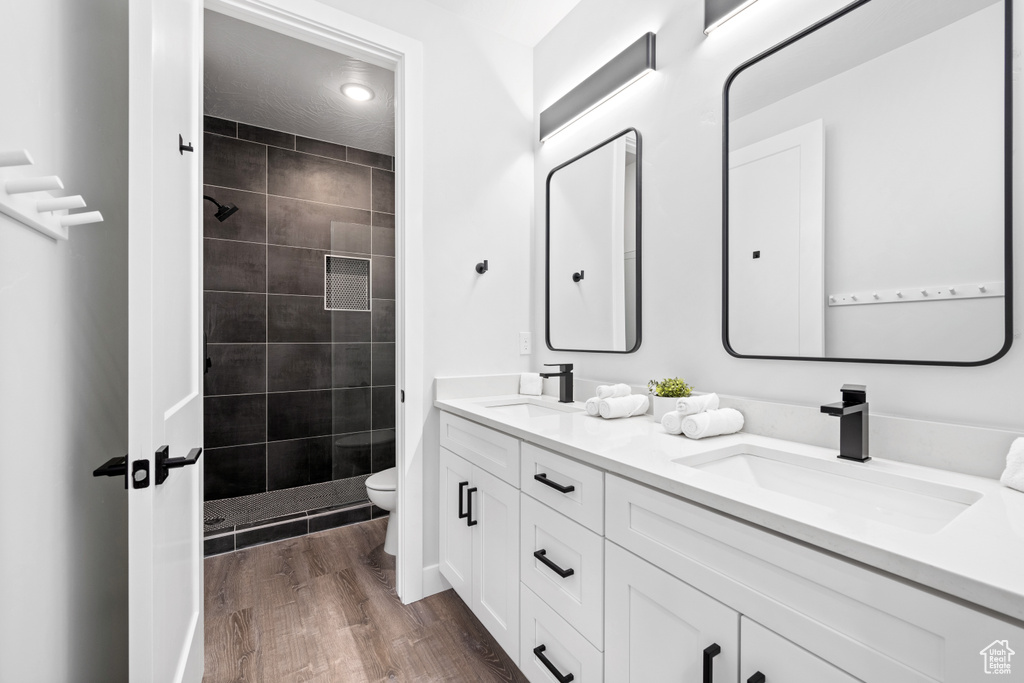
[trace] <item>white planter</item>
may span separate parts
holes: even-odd
[[[652,394],[651,398],[653,402],[653,414],[655,421],[660,422],[665,413],[675,410],[678,398],[676,397],[661,397]]]

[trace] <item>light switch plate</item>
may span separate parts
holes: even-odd
[[[531,332],[519,332],[519,351],[520,355],[530,355],[532,352]]]

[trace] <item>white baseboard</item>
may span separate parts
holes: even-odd
[[[424,567],[423,572],[423,598],[435,594],[451,588],[450,583],[441,575],[438,564],[435,564]]]

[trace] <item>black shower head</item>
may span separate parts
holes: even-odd
[[[238,207],[233,204],[221,204],[211,197],[204,195],[203,198],[212,202],[217,208],[214,216],[218,221],[222,222],[239,210]]]

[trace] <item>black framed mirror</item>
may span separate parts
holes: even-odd
[[[546,186],[546,225],[545,306],[546,342],[549,349],[560,351],[615,353],[632,353],[641,345],[641,318],[642,138],[636,129],[630,127],[549,171]]]
[[[860,0],[743,64],[731,74],[724,88],[723,183],[723,342],[730,355],[743,358],[967,366],[989,364],[1006,354],[1012,341],[1011,0]]]

